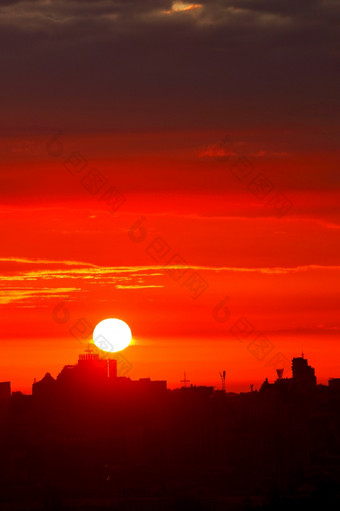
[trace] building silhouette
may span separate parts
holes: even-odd
[[[300,357],[296,357],[292,359],[292,377],[283,377],[284,373],[284,369],[277,369],[278,378],[273,383],[269,383],[268,378],[266,378],[261,387],[260,392],[308,392],[316,389],[317,383],[314,369],[308,363],[307,359],[302,356]]]
[[[307,388],[311,388],[315,387],[317,383],[315,373],[315,369],[308,365],[307,361],[302,355],[301,357],[293,358],[292,365],[293,380],[295,384],[299,387]]]
[[[1,507],[5,510],[45,509],[62,510],[114,509],[118,511],[137,510],[228,510],[232,511],[298,509],[316,502],[320,508],[336,508],[340,502],[340,378],[329,379],[329,386],[317,384],[314,370],[303,356],[292,359],[292,375],[286,375],[279,367],[277,379],[271,383],[266,379],[259,390],[237,394],[207,386],[191,385],[172,390],[167,389],[166,381],[153,381],[149,377],[136,380],[118,376],[116,360],[103,360],[96,354],[88,352],[79,356],[78,363],[64,367],[55,379],[49,372],[39,381],[33,382],[32,395],[11,392],[7,381],[0,384],[4,398],[0,400],[0,469]]]
[[[9,399],[11,395],[11,386],[10,382],[6,381],[7,382],[0,382],[0,400],[7,399]]]
[[[340,378],[330,378],[328,382],[329,388],[333,391],[335,391],[340,392]]]
[[[167,388],[166,381],[153,381],[149,378],[144,378],[134,381],[127,377],[117,375],[117,360],[113,359],[104,359],[100,358],[99,354],[89,352],[79,355],[78,363],[74,365],[65,365],[55,380],[48,372],[40,381],[32,383],[32,394],[35,401],[46,400],[51,397],[62,399],[70,399],[74,398],[80,400],[84,397],[89,398],[107,397],[120,392],[141,392],[160,393],[165,392]]]

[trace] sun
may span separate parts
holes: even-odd
[[[122,320],[114,318],[108,318],[98,323],[94,329],[93,334],[93,340],[95,345],[100,349],[106,352],[115,352],[123,350],[131,343],[132,337],[131,331],[128,325]]]

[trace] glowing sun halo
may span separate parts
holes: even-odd
[[[132,337],[131,331],[128,325],[124,321],[114,318],[110,318],[101,321],[96,326],[93,332],[93,340],[95,345],[100,349],[106,352],[115,352],[123,350],[131,343]]]

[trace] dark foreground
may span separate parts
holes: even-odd
[[[340,507],[340,390],[324,386],[297,386],[292,379],[283,380],[275,385],[262,387],[261,391],[238,395],[214,391],[207,387],[194,387],[170,391],[159,382],[154,385],[146,380],[133,385],[128,379],[117,379],[108,385],[92,381],[90,385],[69,380],[62,383],[48,378],[36,387],[32,397],[17,393],[1,400],[0,461],[0,511],[35,510],[254,510],[287,509],[294,510],[313,503],[321,509]]]

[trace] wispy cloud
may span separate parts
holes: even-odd
[[[18,302],[35,300],[39,300],[41,306],[46,299],[67,297],[70,293],[72,293],[82,290],[79,288],[59,288],[56,287],[52,288],[37,288],[15,288],[11,289],[5,288],[0,289],[0,305],[6,305],[13,302]]]
[[[68,266],[71,268],[54,268],[38,269],[33,271],[29,270],[23,270],[16,273],[12,271],[6,275],[6,271],[0,276],[0,280],[4,281],[9,280],[35,280],[39,279],[43,280],[58,279],[91,279],[95,280],[121,276],[128,274],[130,278],[152,277],[163,276],[168,270],[183,269],[191,269],[199,271],[220,272],[255,273],[267,274],[294,273],[310,271],[329,270],[340,270],[340,265],[320,265],[316,264],[289,266],[248,267],[228,266],[190,265],[156,265],[110,266],[101,266],[86,262],[72,261],[59,261],[60,266]],[[40,260],[21,258],[15,260],[26,263],[30,265],[35,263],[39,264]],[[43,260],[46,265],[50,263],[56,265],[58,261],[51,261]],[[9,259],[0,258],[0,261],[8,261]]]
[[[2,271],[0,275],[0,305],[16,302],[23,302],[38,301],[42,303],[49,299],[79,292],[87,292],[89,285],[110,285],[117,289],[124,290],[155,288],[161,288],[166,287],[168,280],[167,272],[170,270],[189,269],[200,272],[213,273],[231,273],[273,275],[283,275],[312,272],[340,272],[340,265],[300,265],[288,267],[277,266],[269,267],[238,267],[234,266],[174,265],[163,266],[159,265],[127,266],[98,266],[82,261],[53,261],[22,258],[1,258],[0,262],[4,264],[9,261],[14,261],[21,265],[21,270]],[[42,261],[44,268],[39,267],[32,271],[30,267],[34,264],[41,266]],[[70,281],[75,282],[78,286],[67,286]],[[62,287],[59,285],[60,281],[65,282],[66,286]],[[59,262],[60,268],[56,267]]]
[[[0,257],[0,262],[16,263],[20,264],[23,263],[27,264],[48,265],[54,265],[77,266],[84,266],[89,267],[87,266],[95,267],[96,265],[86,262],[75,261],[63,260],[54,260],[34,258],[16,257]]]
[[[180,13],[185,13],[189,11],[194,11],[202,9],[203,5],[201,4],[195,4],[187,2],[178,1],[174,1],[172,4],[171,9],[161,11],[162,14],[170,15]]]
[[[116,289],[137,289],[154,288],[162,288],[165,286],[161,285],[119,285],[119,283],[116,287],[118,288]]]

